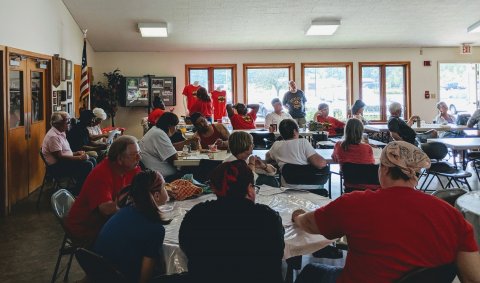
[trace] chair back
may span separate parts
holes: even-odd
[[[451,283],[455,278],[457,274],[456,267],[454,263],[444,265],[440,266],[431,268],[418,268],[411,271],[399,279],[394,281],[396,283],[423,283],[427,282],[444,283]]]
[[[460,114],[457,116],[456,123],[458,125],[467,125],[467,123],[469,119],[471,116],[471,114]]]
[[[345,184],[362,185],[380,185],[378,176],[378,172],[379,164],[363,164],[347,163],[343,163],[341,169],[342,167],[342,172]]]
[[[202,183],[204,183],[209,180],[211,172],[218,166],[223,162],[221,160],[217,160],[201,159],[198,167],[196,167],[193,173],[194,179]]]
[[[276,138],[274,133],[266,132],[251,132],[252,138],[253,136],[254,149],[270,149],[270,148],[275,141]]]
[[[79,264],[82,268],[88,277],[89,282],[97,283],[126,283],[128,282],[125,276],[119,271],[103,257],[93,252],[83,248],[79,248],[75,253],[75,256]]]
[[[55,215],[60,222],[63,222],[64,217],[67,215],[75,200],[74,196],[67,190],[65,189],[60,189],[51,196],[51,205]]]
[[[444,189],[438,190],[432,193],[432,195],[445,201],[449,203],[450,205],[455,206],[455,203],[458,198],[467,192],[466,190],[459,188],[456,188],[452,189]]]
[[[431,142],[429,143],[425,143],[421,144],[421,148],[427,155],[430,159],[439,160],[441,160],[445,158],[445,157],[448,153],[448,149],[445,145],[445,144],[438,142]]]
[[[309,164],[307,165],[285,164],[282,168],[281,173],[285,181],[290,184],[301,185],[322,185],[326,184],[330,177],[330,168],[327,166],[321,169],[319,169]]]

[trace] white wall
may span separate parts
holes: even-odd
[[[423,120],[431,120],[436,114],[435,105],[438,100],[438,62],[480,62],[480,51],[469,55],[459,55],[459,48],[423,48],[423,55],[420,55],[420,48],[391,48],[387,49],[330,49],[306,50],[271,50],[196,52],[140,52],[96,52],[96,59],[95,78],[102,78],[101,74],[119,68],[124,76],[135,76],[147,74],[170,76],[175,76],[177,81],[177,105],[174,113],[184,115],[181,93],[185,84],[185,64],[237,64],[237,73],[238,95],[240,102],[243,97],[243,63],[295,63],[295,78],[299,86],[301,79],[301,63],[310,62],[353,62],[353,87],[354,98],[358,98],[359,88],[359,62],[404,61],[411,61],[411,73],[412,109],[414,114],[418,114]],[[118,113],[117,120],[118,124],[127,127],[129,133],[141,137],[139,122],[142,116],[146,116],[146,108],[121,108]],[[436,99],[424,99],[425,89],[437,95]],[[431,67],[423,67],[423,61],[431,60]]]
[[[81,29],[76,23],[67,9],[61,0],[2,0],[0,10],[0,45],[7,46],[51,56],[55,54],[60,54],[60,57],[72,60],[73,64],[81,64],[83,45],[83,35]],[[95,61],[94,52],[87,41],[87,57],[89,66],[95,68]],[[58,89],[66,89],[66,82],[62,82]]]

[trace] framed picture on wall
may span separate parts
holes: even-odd
[[[70,116],[73,117],[72,108],[72,102],[68,102],[70,103],[67,103],[67,114],[68,112]]]
[[[53,91],[52,94],[52,104],[55,110],[55,106],[57,105],[58,102],[57,99],[58,95],[57,97],[57,91]]]
[[[71,99],[72,97],[72,83],[73,82],[69,81],[67,83],[67,99]]]
[[[66,101],[67,97],[66,99],[66,90],[59,90],[58,93],[58,97],[61,102],[62,102]]]
[[[71,60],[67,60],[66,63],[66,70],[65,79],[67,80],[71,80],[72,78],[72,62]]]
[[[66,113],[67,110],[66,106],[67,108],[66,104],[61,104],[61,111],[65,111]]]
[[[67,60],[63,58],[61,58],[61,70],[60,75],[61,81],[65,81],[66,80],[65,76],[66,72],[66,64]]]

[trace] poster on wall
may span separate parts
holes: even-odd
[[[163,82],[162,99],[166,107],[167,106],[175,106],[176,104],[176,100],[174,88],[175,83],[174,82],[174,78],[169,78],[171,79],[165,79]]]

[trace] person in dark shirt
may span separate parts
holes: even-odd
[[[147,169],[135,176],[129,189],[129,199],[131,202],[111,217],[103,227],[95,243],[93,250],[104,257],[118,268],[121,273],[126,276],[129,282],[148,282],[152,277],[155,267],[161,256],[160,251],[162,247],[166,229],[162,226],[170,223],[164,220],[158,206],[164,204],[169,199],[165,187],[165,182],[161,174]]]
[[[415,121],[419,120],[421,118],[418,116],[411,116],[409,120],[406,122],[401,118],[402,112],[402,105],[397,102],[393,102],[389,107],[389,111],[391,116],[388,122],[388,129],[392,138],[396,141],[405,141],[415,145],[417,144],[417,135],[420,142],[426,142],[430,138],[438,138],[438,133],[434,130],[430,130],[423,133],[417,134],[411,127]]]
[[[67,139],[71,147],[72,151],[81,151],[79,150],[88,151],[95,151],[99,155],[104,155],[104,152],[107,148],[106,144],[96,144],[91,142],[89,131],[86,127],[93,126],[95,116],[92,110],[83,110],[80,114],[79,120],[67,133]]]
[[[291,80],[289,83],[289,90],[285,93],[283,98],[282,103],[289,111],[289,113],[299,126],[299,127],[303,127],[307,123],[305,118],[306,114],[305,109],[305,104],[307,100],[303,91],[299,89],[297,89],[295,81]]]
[[[284,248],[284,230],[279,214],[267,206],[255,203],[254,175],[243,159],[230,162],[222,163],[211,174],[211,186],[217,196],[217,200],[209,201],[195,205],[185,216],[180,227],[179,236],[180,246],[188,258],[189,282],[229,282],[256,283],[283,282],[281,267]]]

